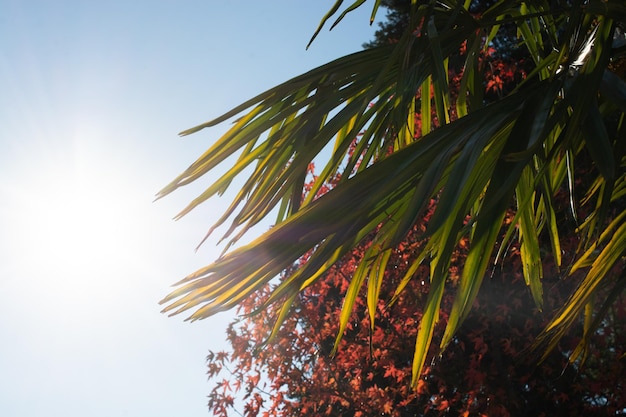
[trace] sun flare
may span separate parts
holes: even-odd
[[[103,167],[101,163],[85,163],[77,164],[42,164],[36,173],[21,179],[19,186],[14,187],[10,200],[12,220],[10,224],[13,250],[17,256],[22,257],[21,264],[31,273],[48,275],[56,281],[65,281],[118,269],[125,262],[129,262],[136,253],[142,226],[136,205],[137,198],[127,180],[113,167]]]
[[[97,184],[91,184],[79,178],[74,178],[67,181],[53,181],[50,187],[41,194],[33,204],[29,205],[26,235],[33,237],[33,248],[36,252],[38,261],[55,269],[81,269],[96,264],[102,265],[113,261],[124,239],[123,230],[124,217],[119,204],[99,192]]]

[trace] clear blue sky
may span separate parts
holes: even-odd
[[[201,189],[192,187],[153,204],[153,195],[214,141],[223,128],[180,139],[176,133],[216,116],[242,101],[278,83],[339,56],[359,50],[376,29],[368,24],[370,4],[350,16],[332,32],[324,31],[308,51],[304,49],[318,22],[335,0],[217,1],[42,1],[0,0],[0,415],[4,417],[47,416],[79,417],[207,416],[206,397],[210,387],[205,375],[206,350],[224,348],[224,328],[231,314],[191,324],[161,315],[157,304],[172,283],[214,259],[220,251],[211,240],[196,254],[193,249],[228,201],[213,201],[177,223],[170,219]]]

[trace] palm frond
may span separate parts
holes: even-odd
[[[276,286],[267,303],[284,302],[277,319],[275,330],[286,316],[294,296],[312,283],[347,253],[367,239],[372,241],[352,279],[343,303],[335,350],[349,321],[358,291],[367,284],[367,305],[373,325],[389,253],[421,218],[431,199],[437,202],[425,232],[426,244],[395,291],[397,297],[421,262],[431,262],[430,290],[416,339],[413,384],[417,384],[432,341],[453,253],[461,240],[469,240],[470,247],[440,347],[445,348],[469,312],[497,247],[518,235],[524,276],[537,305],[542,307],[542,258],[540,234],[547,232],[555,261],[560,266],[560,237],[553,198],[560,189],[568,190],[573,211],[578,207],[573,180],[577,159],[589,154],[597,170],[583,203],[594,205],[590,215],[578,226],[584,243],[573,269],[589,268],[584,279],[538,340],[551,349],[586,309],[592,310],[592,299],[598,288],[612,280],[611,270],[626,253],[626,233],[622,200],[625,195],[626,83],[608,70],[615,21],[625,17],[623,2],[592,0],[555,11],[544,1],[501,0],[475,19],[461,2],[451,1],[413,4],[408,30],[397,43],[351,54],[314,69],[262,93],[219,117],[180,133],[184,136],[235,118],[233,126],[191,166],[158,193],[157,199],[199,179],[234,156],[236,163],[178,214],[178,218],[237,183],[240,188],[230,206],[208,232],[232,220],[222,239],[230,238],[227,248],[277,208],[277,224],[248,245],[226,251],[218,260],[181,280],[176,289],[161,301],[167,313],[192,312],[189,320],[201,319],[232,307],[283,272],[308,253],[308,260]],[[495,103],[483,102],[483,76],[478,54],[503,24],[513,24],[536,66],[521,85]],[[467,51],[456,104],[451,98],[448,74],[449,59],[465,44]],[[340,13],[335,23],[365,2],[358,0],[340,12],[343,1],[338,0],[323,19],[313,38],[330,18]],[[302,195],[310,163],[317,158],[325,161],[307,196]],[[322,186],[337,177],[342,177],[334,188],[320,196]],[[502,238],[503,219],[513,210],[515,217]],[[416,111],[422,114],[421,132],[413,124]],[[430,121],[433,103],[438,127]],[[450,115],[454,104],[459,117],[455,121]],[[374,1],[373,16],[381,3]]]

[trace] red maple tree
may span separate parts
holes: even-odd
[[[514,244],[501,250],[504,254],[483,284],[472,311],[448,347],[440,354],[433,353],[415,391],[411,387],[412,364],[416,336],[429,289],[428,265],[421,266],[398,294],[394,292],[423,245],[421,238],[432,213],[428,211],[393,253],[380,292],[375,324],[370,321],[365,287],[359,294],[339,346],[335,350],[343,301],[352,276],[370,242],[366,238],[360,246],[334,265],[314,284],[298,294],[282,326],[274,330],[275,319],[281,313],[277,304],[264,305],[272,290],[271,284],[261,289],[239,306],[240,317],[228,326],[227,335],[232,351],[210,352],[207,358],[209,378],[215,383],[209,394],[209,409],[217,416],[228,416],[235,412],[246,417],[268,416],[322,415],[363,417],[368,416],[605,416],[626,415],[626,352],[626,297],[616,300],[597,328],[583,362],[570,363],[569,358],[580,340],[574,336],[564,336],[558,346],[537,363],[536,338],[579,281],[580,275],[569,276],[551,263],[547,241],[544,268],[544,310],[538,310],[524,281],[518,247]],[[525,77],[524,59],[508,60],[487,48],[481,63],[485,78],[483,95],[487,101],[509,91]],[[568,195],[565,191],[554,199],[561,207],[559,220],[562,236],[563,266],[572,261],[579,243],[574,223],[568,213]],[[441,338],[452,302],[454,288],[468,248],[461,243],[455,253],[435,336]],[[463,69],[451,62],[449,75],[452,100],[456,100]],[[416,136],[422,133],[422,115],[415,113]],[[433,104],[430,119],[432,129],[438,126]],[[584,181],[586,170],[593,167],[578,169],[579,181]],[[295,265],[281,277],[287,278],[299,265]],[[327,192],[334,185],[331,181],[319,194]],[[452,104],[449,117],[456,118],[456,112]]]
[[[557,350],[552,351],[538,366],[532,348],[534,339],[577,282],[576,276],[566,278],[554,267],[546,266],[544,313],[537,310],[523,279],[516,246],[508,248],[506,258],[493,268],[492,276],[484,283],[473,310],[452,343],[441,355],[432,357],[416,390],[410,389],[412,357],[416,335],[429,286],[427,266],[417,272],[401,294],[394,297],[393,292],[422,243],[418,238],[423,224],[418,226],[394,252],[381,290],[382,298],[393,302],[378,305],[376,323],[372,329],[366,309],[366,294],[360,294],[339,348],[333,355],[343,297],[348,288],[350,278],[367,244],[345,257],[314,285],[302,292],[294,302],[292,312],[270,342],[265,343],[271,332],[277,312],[271,308],[257,309],[269,296],[271,288],[264,288],[240,306],[241,317],[229,326],[227,334],[232,352],[210,352],[208,356],[209,377],[216,382],[209,396],[209,407],[216,416],[226,416],[239,405],[245,417],[306,415],[403,416],[515,416],[527,415],[608,416],[623,415],[626,405],[626,364],[623,351],[616,350],[614,346],[626,346],[626,298],[619,300],[598,329],[584,364],[569,363],[568,356],[579,340],[572,336],[563,338]],[[564,251],[573,254],[577,239],[572,235],[564,243]],[[462,265],[464,254],[461,246],[453,264],[456,269]],[[449,294],[443,301],[443,312],[451,307],[452,298]],[[440,337],[448,318],[443,313],[439,322]],[[454,289],[456,276],[453,272],[447,285]]]

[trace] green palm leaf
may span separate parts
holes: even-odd
[[[541,234],[547,232],[557,265],[562,262],[554,199],[559,189],[569,190],[572,209],[577,207],[572,176],[579,156],[589,154],[598,170],[582,203],[593,206],[590,216],[578,227],[585,244],[573,269],[590,268],[577,289],[538,340],[550,349],[585,310],[593,314],[591,299],[601,285],[611,280],[611,270],[626,252],[622,199],[626,194],[624,174],[626,83],[607,70],[611,57],[611,43],[616,19],[624,21],[624,5],[617,0],[593,0],[563,9],[552,9],[546,1],[501,0],[475,19],[460,1],[413,2],[409,27],[398,42],[345,56],[271,88],[219,117],[181,133],[187,135],[235,118],[232,128],[157,195],[158,199],[200,178],[235,157],[227,171],[179,213],[178,218],[237,184],[239,189],[229,207],[208,232],[231,221],[222,238],[229,239],[225,253],[213,263],[183,279],[163,301],[165,311],[175,314],[191,310],[191,321],[231,308],[309,253],[308,261],[278,283],[267,303],[281,302],[274,334],[297,293],[313,283],[338,260],[366,240],[371,241],[345,295],[335,350],[338,346],[360,289],[367,284],[367,305],[373,327],[389,253],[420,220],[431,199],[438,201],[425,233],[426,245],[396,289],[395,299],[422,262],[431,262],[430,290],[417,336],[413,370],[413,385],[421,374],[439,315],[451,258],[461,240],[469,240],[470,247],[440,348],[448,344],[468,314],[497,247],[518,235],[525,279],[538,306],[542,305],[542,277]],[[503,24],[513,24],[537,66],[517,89],[494,104],[483,103],[482,75],[478,55]],[[448,77],[448,61],[465,42],[468,52],[456,102],[457,120],[451,120],[452,102]],[[250,244],[231,250],[230,246],[277,208],[277,224]],[[366,1],[357,0],[340,12],[343,1],[338,0],[322,20],[313,39],[329,19],[339,12],[335,24]],[[324,161],[308,195],[302,196],[311,161]],[[322,196],[318,195],[323,186],[340,176],[337,186]],[[504,217],[514,211],[514,221],[501,237]],[[422,113],[422,129],[417,133],[413,123],[416,110]],[[431,91],[439,127],[431,123]],[[582,58],[579,50],[586,45],[592,46]],[[594,323],[587,320],[586,336]],[[381,2],[374,1],[373,17]]]

